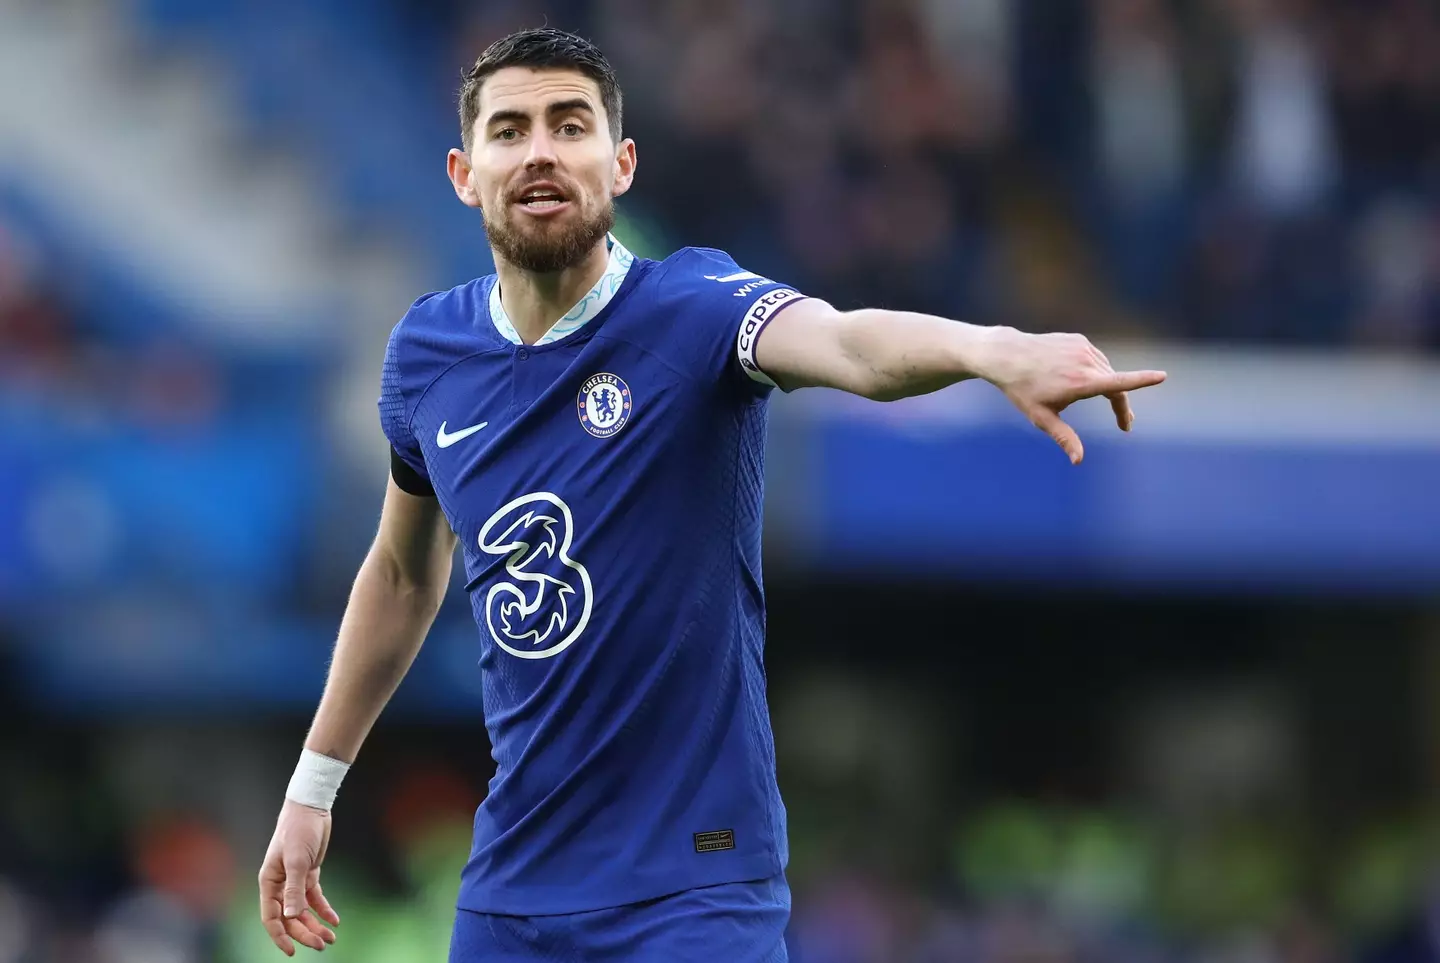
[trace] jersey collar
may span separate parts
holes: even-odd
[[[539,346],[557,341],[575,332],[600,313],[610,302],[623,283],[635,258],[613,235],[607,235],[609,256],[605,273],[581,300],[549,329],[534,345]],[[503,337],[517,345],[524,343],[502,306],[498,277],[491,289],[489,300],[489,312],[494,326]]]

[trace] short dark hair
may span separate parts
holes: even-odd
[[[621,138],[622,122],[622,96],[614,69],[602,52],[590,40],[553,28],[536,28],[513,33],[493,43],[463,75],[459,98],[459,110],[463,145],[468,149],[479,110],[480,91],[485,80],[499,70],[510,67],[573,69],[592,79],[598,87],[612,138],[618,145]]]

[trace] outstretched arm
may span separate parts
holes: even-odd
[[[790,305],[775,315],[762,332],[754,349],[757,366],[786,390],[810,386],[832,387],[881,402],[928,393],[966,379],[978,378],[995,384],[1036,426],[1051,436],[1076,465],[1083,459],[1083,447],[1075,431],[1060,418],[1060,412],[1074,401],[1103,395],[1110,401],[1120,428],[1129,431],[1134,419],[1127,393],[1165,381],[1164,371],[1115,372],[1104,355],[1083,336],[1075,334],[1030,334],[1007,327],[984,327],[922,314],[876,309],[843,312],[813,297]]]

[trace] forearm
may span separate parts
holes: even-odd
[[[988,361],[996,341],[1014,329],[986,327],[923,314],[879,309],[863,309],[842,313],[840,341],[847,362],[846,382],[836,386],[874,400],[885,401],[929,393],[958,382],[986,375]]]
[[[308,749],[348,763],[354,760],[366,736],[412,664],[434,620],[443,597],[446,579],[419,586],[403,578],[400,565],[382,552],[372,551],[360,568],[339,631],[325,690],[305,745]]]

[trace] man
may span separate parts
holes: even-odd
[[[497,770],[475,820],[475,842],[461,881],[451,962],[548,960],[761,963],[785,959],[787,843],[765,695],[760,541],[766,401],[772,387],[830,386],[880,401],[927,392],[973,376],[993,382],[1078,463],[1082,445],[1058,413],[1076,399],[1107,396],[1123,430],[1133,421],[1125,392],[1162,382],[1163,372],[1117,373],[1083,337],[1024,333],[887,310],[844,311],[744,270],[722,252],[687,248],[660,263],[632,257],[610,233],[614,200],[633,183],[636,145],[621,136],[621,96],[609,63],[588,41],[552,29],[521,32],[492,45],[468,73],[461,94],[462,148],[449,152],[449,173],[459,200],[483,214],[498,273],[416,302],[393,331],[383,369],[380,410],[393,464],[377,538],[361,569],[341,625],[329,679],[260,875],[260,917],[279,948],[324,948],[338,919],[318,885],[338,782],[415,656],[443,597],[458,536],[480,638],[484,712]]]

